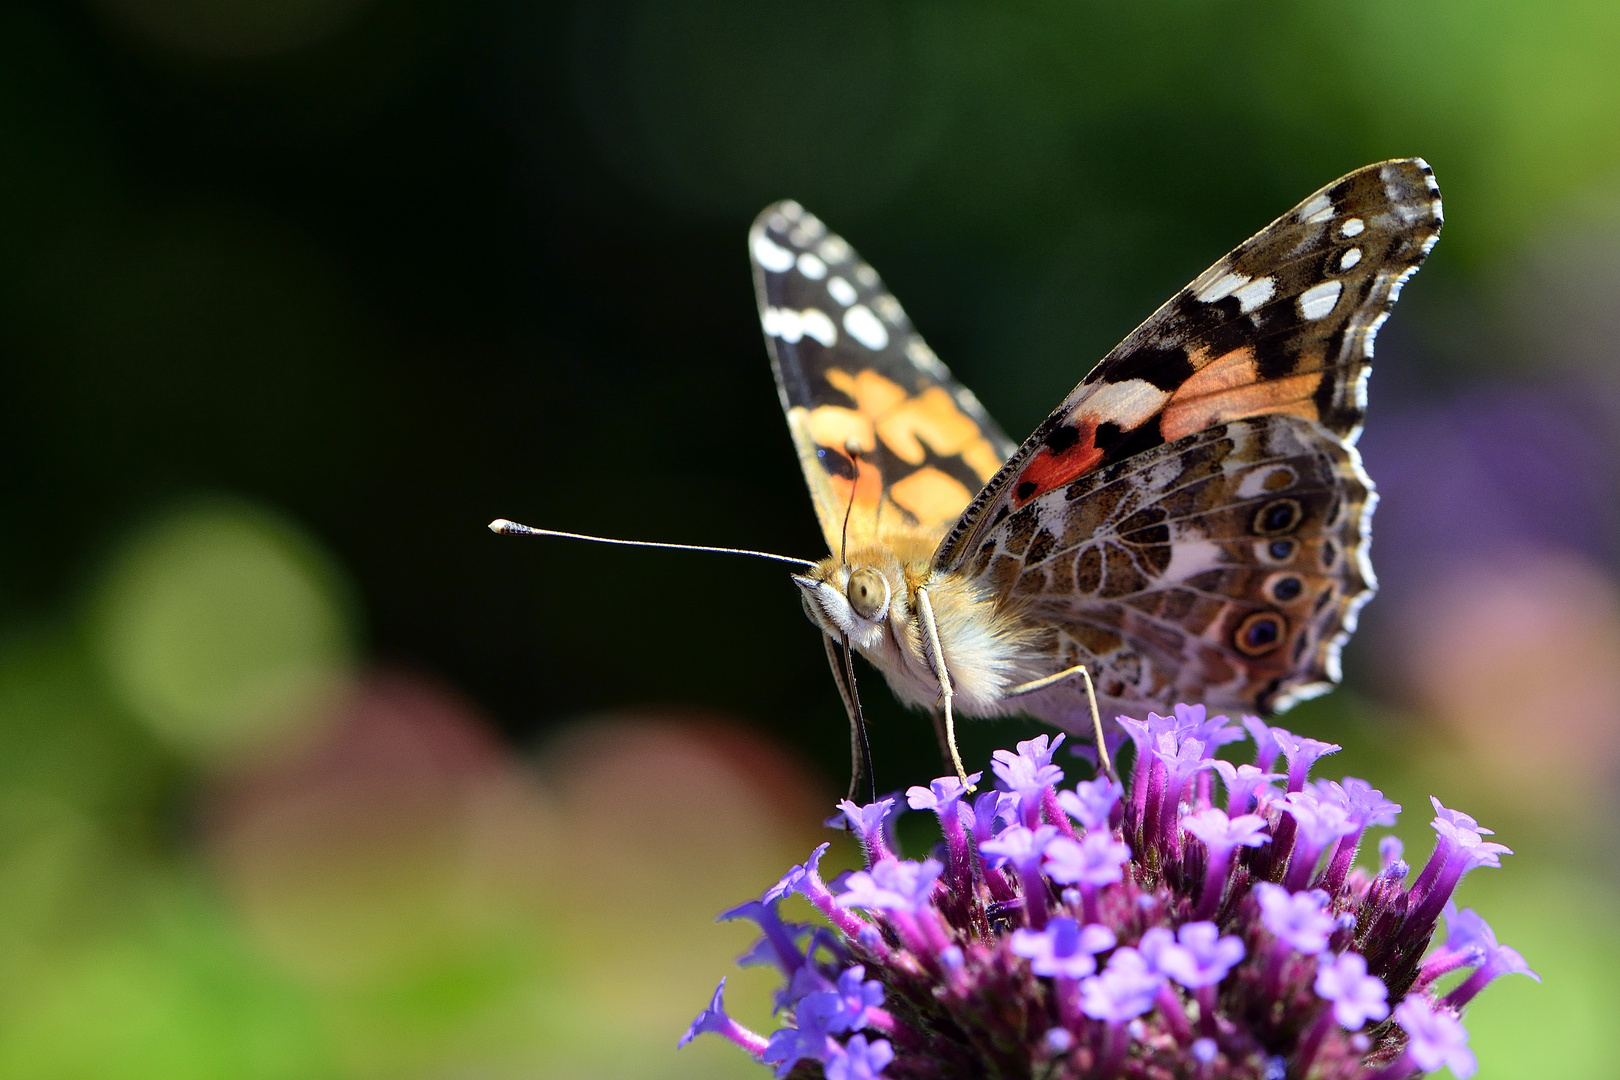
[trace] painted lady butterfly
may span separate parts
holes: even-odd
[[[1436,180],[1421,158],[1372,164],[1326,186],[1205,271],[1112,350],[1020,447],[1011,442],[930,350],[870,265],[796,202],[782,202],[761,213],[749,235],[761,318],[792,436],[831,555],[794,578],[824,641],[861,750],[862,732],[850,653],[859,653],[881,670],[899,699],[935,712],[955,765],[954,717],[1026,713],[1075,732],[1094,726],[1098,701],[1107,716],[1199,700],[1218,710],[1271,712],[1327,690],[1340,676],[1340,653],[1375,585],[1367,545],[1375,497],[1356,450],[1375,333],[1437,238],[1443,219]]]

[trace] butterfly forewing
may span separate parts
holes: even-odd
[[[1034,433],[981,493],[938,550],[935,566],[947,569],[959,563],[1000,516],[1108,464],[1223,422],[1259,415],[1289,415],[1317,422],[1325,434],[1353,444],[1364,419],[1366,379],[1377,329],[1438,236],[1442,220],[1437,183],[1421,158],[1369,165],[1318,191],[1196,278],[1111,351]]]
[[[766,209],[752,225],[750,245],[760,315],[788,423],[829,549],[840,551],[845,514],[849,510],[848,544],[856,547],[913,533],[938,541],[1015,448],[972,395],[937,359],[873,269],[842,239],[794,202],[782,202]]]

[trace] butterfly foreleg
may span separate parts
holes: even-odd
[[[927,588],[917,589],[917,611],[928,658],[938,680],[944,719],[945,740],[951,762],[966,790],[970,792],[976,790],[968,779],[955,742],[952,702],[954,693]]]
[[[1078,664],[1060,672],[1015,686],[1004,692],[1004,696],[1009,698],[1018,697],[1044,689],[1068,678],[1078,675],[1084,682],[1092,723],[1095,744],[1101,769],[1117,781],[1117,776],[1106,748],[1094,686],[1090,673],[1085,664]]]

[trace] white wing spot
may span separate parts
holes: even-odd
[[[1089,393],[1069,414],[1071,422],[1089,421],[1093,423],[1112,422],[1126,431],[1135,429],[1158,412],[1170,398],[1171,394],[1142,379],[1129,379],[1121,382],[1100,382],[1092,386]]]
[[[1241,313],[1248,314],[1271,299],[1275,292],[1275,279],[1269,276],[1256,279],[1235,290],[1232,295],[1239,300]]]
[[[1365,225],[1362,219],[1353,217],[1346,220],[1341,226],[1339,231],[1343,237],[1353,237],[1358,235],[1365,230]]]
[[[832,298],[841,305],[847,307],[856,301],[858,294],[855,288],[841,276],[834,276],[827,281],[827,289]]]
[[[791,343],[796,343],[807,335],[828,348],[837,342],[837,328],[824,312],[813,308],[802,311],[767,307],[762,314],[762,325],[765,333]]]
[[[1332,203],[1326,194],[1318,194],[1300,208],[1298,212],[1300,219],[1307,224],[1313,224],[1328,220],[1332,215]]]
[[[851,255],[851,249],[847,242],[837,235],[831,235],[821,242],[817,250],[821,258],[826,262],[834,265],[844,261]]]
[[[868,287],[876,286],[878,279],[876,272],[870,265],[862,263],[856,267],[854,276],[859,283]]]
[[[797,260],[797,266],[800,273],[809,279],[818,280],[824,277],[827,272],[827,266],[822,260],[809,251],[800,253]]]
[[[791,309],[781,309],[774,307],[766,307],[762,313],[762,328],[767,335],[780,338],[791,343],[799,341],[802,336],[802,321],[798,312]]]
[[[813,338],[826,347],[830,347],[836,343],[838,335],[837,329],[829,316],[820,309],[805,309],[801,314],[801,319],[804,335]]]
[[[1301,315],[1308,320],[1319,320],[1330,314],[1336,305],[1342,291],[1343,283],[1337,279],[1316,285],[1301,294],[1298,300]]]
[[[892,295],[882,294],[875,299],[874,306],[879,314],[884,320],[893,325],[899,325],[904,317],[903,310],[898,302]]]
[[[1347,271],[1357,265],[1361,259],[1362,255],[1360,248],[1349,248],[1342,256],[1340,262],[1340,267],[1341,271]]]
[[[1234,295],[1239,301],[1241,311],[1246,314],[1251,312],[1271,298],[1275,292],[1275,280],[1270,277],[1251,279],[1247,276],[1236,272],[1228,272],[1196,292],[1195,297],[1204,303],[1213,303]]]
[[[1195,297],[1202,302],[1210,303],[1218,301],[1231,295],[1239,288],[1249,283],[1250,279],[1246,276],[1235,272],[1229,272],[1194,293]]]
[[[867,348],[875,351],[884,348],[888,343],[889,335],[887,330],[879,319],[865,305],[855,305],[845,312],[843,318],[843,329]]]
[[[785,271],[794,265],[795,257],[793,252],[773,242],[762,230],[754,238],[752,245],[752,253],[756,261],[768,271],[777,272]]]

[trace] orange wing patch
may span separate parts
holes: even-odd
[[[960,481],[937,469],[930,467],[919,470],[894,483],[888,493],[897,505],[906,510],[927,526],[949,522],[959,515],[971,500],[973,494]]]
[[[853,407],[833,403],[789,410],[790,425],[815,456],[816,470],[807,474],[824,476],[823,486],[813,492],[829,543],[836,549],[842,535],[845,510],[850,507],[849,543],[868,543],[902,531],[943,532],[971,502],[974,494],[1001,466],[1002,457],[979,423],[964,411],[944,386],[930,385],[911,395],[899,383],[872,369],[849,372],[833,366],[823,374],[828,384],[853,402]]]
[[[1261,378],[1252,347],[1243,347],[1203,363],[1195,355],[1192,362],[1198,370],[1175,391],[1160,418],[1160,431],[1166,443],[1231,420],[1281,413],[1316,421],[1319,416],[1313,397],[1324,375],[1318,359],[1313,370],[1269,380]]]
[[[873,432],[895,456],[910,465],[922,465],[930,451],[939,456],[960,455],[982,482],[989,481],[1003,461],[976,421],[962,411],[943,386],[931,386],[911,398],[900,385],[873,370],[864,370],[853,376],[837,367],[826,372],[827,382],[856,402],[856,412],[869,420],[868,435],[860,441],[863,448],[870,451]],[[838,407],[823,405],[815,413]]]

